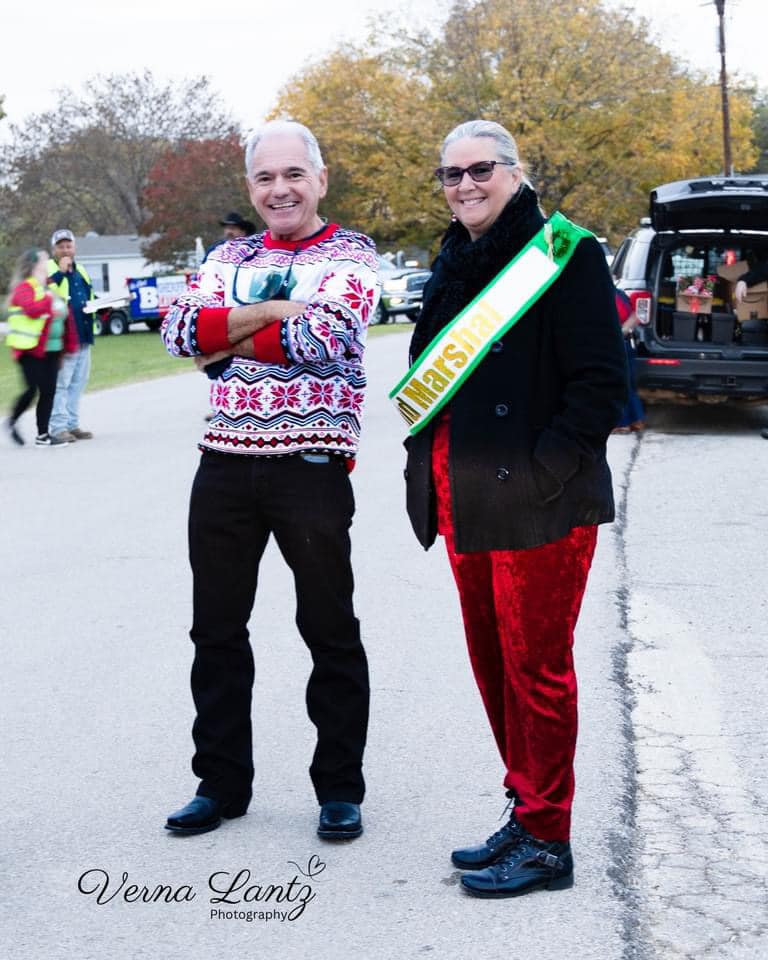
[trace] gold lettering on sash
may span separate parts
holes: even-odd
[[[437,399],[438,395],[427,387],[417,379],[413,378],[407,386],[403,388],[402,393],[411,400],[415,402],[425,410],[429,409],[433,400]]]
[[[482,337],[487,337],[493,333],[502,318],[500,314],[488,305],[484,304],[478,307],[477,311],[471,316],[470,321],[471,327]]]
[[[453,365],[460,369],[466,365],[468,358],[466,353],[457,349],[455,345],[456,344],[448,343],[442,354],[442,357],[449,362],[455,364]]]
[[[406,403],[401,397],[397,397],[396,400],[399,411],[408,424],[411,425],[418,421],[420,414],[415,408]]]
[[[457,325],[451,333],[454,339],[458,341],[462,345],[471,357],[476,351],[476,347],[480,345],[481,341],[466,327]]]
[[[456,373],[446,366],[445,351],[444,351],[442,356],[436,358],[434,362],[434,367],[450,380],[454,379]]]
[[[557,212],[550,219],[550,229],[563,234],[568,242],[553,258],[551,240],[543,229],[513,261],[501,271],[482,296],[463,310],[448,328],[434,338],[397,387],[390,394],[414,435],[466,381],[471,374],[479,355],[483,355],[551,285],[569,260],[570,254],[581,238],[590,234],[574,225]],[[550,253],[548,258],[542,244],[548,242]]]
[[[449,384],[450,380],[433,368],[428,368],[422,375],[422,379],[424,383],[441,393]]]

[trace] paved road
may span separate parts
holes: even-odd
[[[302,698],[310,661],[294,627],[291,579],[274,548],[267,553],[251,626],[258,667],[254,703],[256,785],[249,815],[201,838],[174,838],[161,829],[164,816],[191,796],[189,663],[190,578],[185,558],[185,509],[206,402],[203,378],[195,374],[88,395],[84,422],[98,437],[62,450],[0,449],[3,513],[1,634],[6,654],[1,681],[6,757],[0,790],[4,811],[2,921],[13,959],[171,960],[214,954],[239,960],[421,957],[560,960],[564,953],[589,960],[710,956],[698,951],[707,926],[684,903],[679,924],[667,908],[680,883],[696,894],[706,866],[705,837],[733,835],[751,858],[758,856],[760,717],[749,710],[759,679],[744,700],[743,663],[760,671],[762,651],[760,482],[768,466],[768,445],[743,426],[726,440],[727,474],[703,478],[721,436],[673,437],[662,417],[657,434],[612,439],[609,451],[622,511],[618,525],[603,528],[576,641],[582,705],[574,831],[578,884],[568,893],[533,895],[518,901],[479,902],[461,895],[447,853],[453,845],[486,837],[502,810],[501,771],[468,667],[449,568],[439,547],[425,554],[412,538],[403,511],[401,425],[384,397],[404,362],[405,336],[393,334],[374,339],[369,349],[370,398],[358,468],[353,475],[358,504],[353,541],[357,605],[369,654],[373,687],[364,837],[347,847],[325,846],[313,836],[317,813],[306,772],[314,741]],[[740,886],[723,856],[699,914],[714,909],[726,888],[736,919],[712,929],[730,949],[753,949],[761,895],[758,859],[739,860]],[[729,557],[724,525],[719,550],[701,537],[712,520],[713,498],[723,510],[717,522],[742,517],[738,549]],[[657,802],[662,787],[679,790],[702,821],[698,827]],[[743,722],[714,751],[702,752],[691,735],[700,722],[714,738],[736,717]],[[689,715],[691,665],[710,682],[705,703]],[[721,658],[739,622],[751,661]],[[706,623],[712,647],[698,644],[697,617]],[[139,888],[160,886],[160,899],[144,902]],[[674,451],[689,443],[687,466],[678,468]],[[711,822],[695,804],[716,797]],[[687,763],[672,764],[674,746],[685,745]],[[280,885],[286,900],[266,899],[269,884]],[[719,952],[712,957],[757,957],[757,953]],[[725,612],[740,582],[738,611]],[[686,859],[686,842],[694,832],[698,842]]]
[[[620,592],[626,629],[628,691],[633,698],[632,735],[637,766],[635,847],[642,940],[648,957],[725,960],[768,957],[768,776],[765,704],[768,700],[767,604],[764,571],[768,538],[768,506],[765,495],[768,472],[768,444],[758,433],[768,421],[767,408],[740,409],[701,407],[651,409],[652,428],[634,448],[623,478],[617,478],[628,490],[625,522],[619,528],[623,585]]]

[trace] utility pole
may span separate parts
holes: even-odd
[[[725,0],[714,0],[719,20],[719,48],[721,63],[720,77],[722,112],[724,171],[725,176],[733,176],[733,165],[732,160],[728,93],[726,67],[726,54],[724,12]]]

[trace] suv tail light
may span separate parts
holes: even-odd
[[[651,304],[652,300],[651,295],[648,291],[640,290],[628,292],[631,303],[640,324],[645,325],[649,324],[651,316]]]

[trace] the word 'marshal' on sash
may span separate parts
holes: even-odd
[[[408,425],[410,434],[415,434],[426,425],[460,388],[489,350],[494,342],[504,335],[552,284],[562,271],[581,237],[593,235],[567,220],[562,214],[556,213],[529,243],[466,308],[434,338],[389,396]]]

